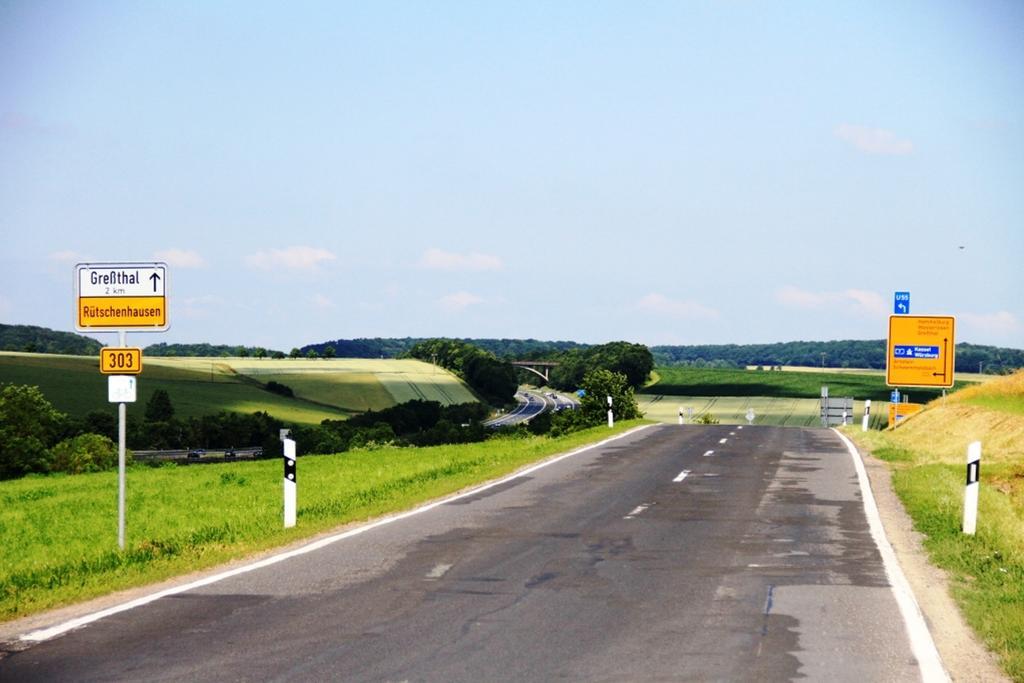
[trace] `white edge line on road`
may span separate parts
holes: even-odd
[[[922,679],[925,683],[950,680],[919,606],[886,535],[862,460],[855,446],[844,434],[834,428],[832,429],[846,445],[857,473],[866,515],[871,533],[882,558],[896,601],[904,620],[913,653],[918,662]]]
[[[163,598],[206,586],[318,550],[334,543],[363,533],[428,511],[451,502],[474,495],[517,478],[527,475],[565,459],[602,446],[655,425],[642,425],[620,434],[549,459],[473,489],[438,500],[399,514],[392,515],[350,530],[321,539],[290,551],[271,556],[250,564],[222,572],[185,584],[166,589],[102,610],[67,621],[49,628],[34,630],[19,637],[21,641],[42,642],[112,615],[142,606]]]
[[[681,482],[690,474],[690,470],[684,470],[672,480],[674,482]]]

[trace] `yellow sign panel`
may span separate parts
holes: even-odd
[[[923,404],[913,403],[890,403],[888,411],[889,418],[888,421],[889,429],[895,429],[903,419],[919,412],[924,408]]]
[[[76,327],[77,331],[116,330],[131,330],[162,331],[168,329],[167,300],[167,266],[162,263],[98,263],[94,264],[77,264],[76,269]]]
[[[922,316],[892,315],[889,319],[889,331],[887,349],[886,381],[889,386],[945,387],[952,387],[954,382],[955,337],[955,319],[951,316]]]
[[[164,297],[83,297],[78,300],[78,327],[83,328],[105,328],[122,329],[130,327],[166,327],[166,306]]]
[[[119,348],[103,347],[100,354],[100,370],[102,374],[113,374],[118,375],[139,374],[142,370],[142,353],[140,348]]]

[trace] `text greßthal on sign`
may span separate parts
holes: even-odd
[[[168,320],[166,296],[167,286],[167,266],[162,263],[98,263],[94,264],[77,264],[76,270],[77,305],[76,328],[81,331],[94,330],[135,330],[162,331],[168,328]]]

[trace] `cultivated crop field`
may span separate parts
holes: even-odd
[[[828,386],[831,397],[853,397],[858,400],[887,401],[891,390],[885,383],[884,373],[859,374],[851,372],[791,371],[767,371],[732,369],[709,369],[675,366],[662,366],[655,369],[658,380],[642,389],[644,394],[690,396],[752,396],[820,399],[822,385]],[[941,391],[926,389],[912,389],[910,393],[912,402],[925,402],[941,395]],[[958,381],[953,391],[965,386],[963,382]]]
[[[438,367],[415,360],[332,359],[328,360],[144,357],[143,372],[139,377],[139,401],[128,407],[129,414],[140,414],[155,390],[166,389],[179,417],[201,416],[224,410],[243,413],[264,411],[289,423],[318,424],[325,419],[343,419],[353,413],[386,408],[416,397],[448,404],[470,402],[477,400],[459,378]],[[106,392],[106,378],[99,373],[98,358],[92,357],[0,352],[0,382],[37,385],[59,411],[80,416],[92,410],[110,410]],[[296,393],[294,398],[277,395],[263,388],[271,380],[286,385]]]
[[[678,410],[692,408],[694,419],[706,414],[723,424],[748,424],[746,416],[748,410],[753,410],[755,415],[754,425],[813,427],[820,426],[820,399],[773,397],[729,397],[638,395],[638,404],[646,419],[669,424],[678,424]],[[879,428],[884,425],[887,413],[887,402],[872,402],[871,428]],[[859,425],[864,407],[862,401],[854,401],[853,420]]]
[[[320,456],[304,456],[299,459],[298,526],[290,530],[282,529],[281,460],[238,462],[200,466],[131,467],[127,475],[126,551],[117,551],[117,472],[61,476],[32,476],[0,484],[0,620],[7,620],[67,603],[201,569],[302,538],[347,523],[399,510],[511,472],[523,465],[597,441],[637,426],[639,421],[617,423],[615,430],[599,427],[558,438],[538,437],[501,439],[472,444],[423,448],[383,448]]]

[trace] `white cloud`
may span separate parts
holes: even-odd
[[[461,253],[449,252],[436,248],[430,248],[424,252],[419,261],[419,266],[427,269],[457,271],[481,271],[500,270],[503,266],[501,259],[496,256],[478,253]]]
[[[292,246],[284,249],[274,249],[255,253],[245,257],[246,263],[252,267],[264,269],[284,268],[299,269],[316,269],[321,262],[335,260],[336,256],[331,252],[325,249],[306,246]]]
[[[716,318],[720,316],[718,311],[693,301],[675,300],[658,293],[649,293],[638,301],[635,305],[640,309],[654,313],[679,318]]]
[[[50,260],[60,263],[78,263],[87,262],[88,260],[85,256],[71,250],[60,250],[62,251],[52,252],[49,256]]]
[[[828,308],[843,310],[871,316],[884,316],[888,312],[886,299],[876,292],[866,290],[852,289],[830,292],[816,292],[802,289],[792,286],[786,286],[776,290],[775,297],[778,302],[790,307],[811,310],[818,310]]]
[[[174,306],[171,315],[176,317],[179,316],[186,319],[195,320],[207,320],[212,318],[215,312],[213,309],[221,308],[225,300],[217,296],[209,295],[187,298],[182,299],[178,305]]]
[[[206,260],[197,252],[174,248],[164,250],[155,252],[154,257],[159,261],[165,262],[170,266],[187,269],[198,268],[202,268],[206,266]]]
[[[480,304],[484,302],[483,298],[465,291],[461,291],[441,297],[438,301],[439,306],[445,311],[455,313],[460,312],[473,305]]]
[[[329,298],[321,293],[316,293],[311,299],[312,305],[316,308],[322,310],[327,310],[335,307],[335,303]]]
[[[910,140],[899,138],[894,132],[883,129],[870,128],[865,126],[845,123],[838,125],[834,132],[838,137],[863,153],[878,155],[906,155],[913,152],[914,146]]]
[[[977,313],[964,313],[959,316],[960,321],[974,334],[989,336],[989,335],[1008,338],[1017,338],[1024,337],[1024,323],[1013,314],[1007,311],[997,311],[999,312],[981,314]]]

